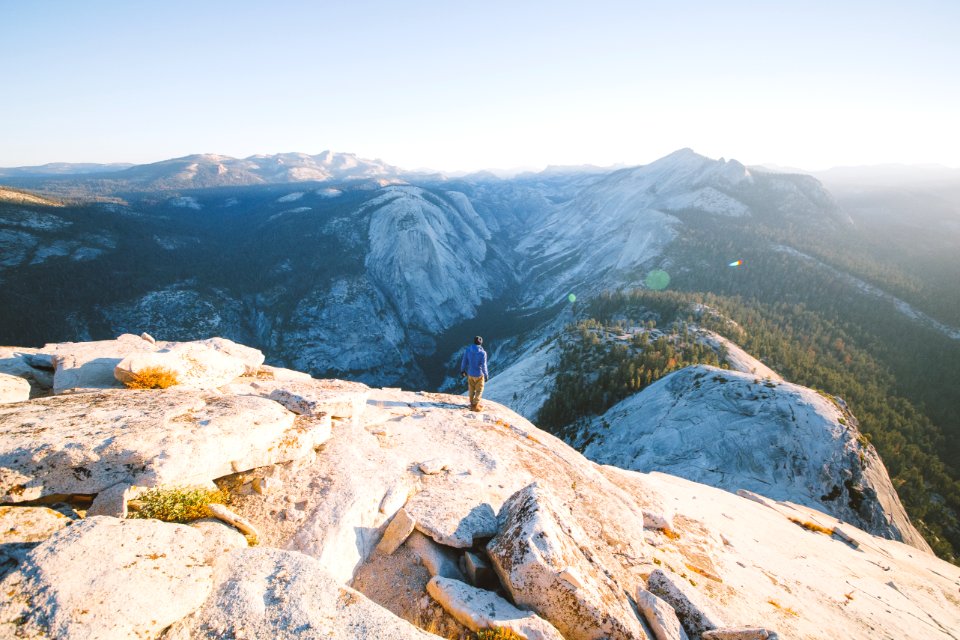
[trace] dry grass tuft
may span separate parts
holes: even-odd
[[[767,602],[779,610],[787,614],[795,617],[799,617],[799,613],[789,607],[783,607],[780,603],[773,599],[769,599]]]
[[[129,380],[124,383],[126,387],[133,389],[164,389],[179,384],[179,381],[175,372],[169,369],[162,367],[148,367],[137,372],[133,373]]]
[[[816,523],[809,521],[804,521],[794,518],[789,518],[790,521],[805,529],[827,535],[833,535],[833,529],[831,528],[824,527]]]
[[[508,628],[500,627],[494,627],[496,628],[482,629],[477,632],[475,636],[476,640],[522,640],[522,636],[517,634]]]

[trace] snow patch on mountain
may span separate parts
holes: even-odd
[[[678,194],[665,200],[663,207],[668,210],[680,210],[693,209],[713,214],[734,217],[741,217],[749,214],[749,208],[741,202],[709,185],[691,192]]]
[[[592,461],[638,471],[661,471],[734,492],[745,489],[776,500],[786,500],[821,510],[877,535],[903,541],[930,553],[930,548],[909,521],[876,450],[861,437],[852,415],[815,391],[790,383],[759,380],[756,375],[693,365],[665,377],[589,422],[577,435],[576,444]]]
[[[195,210],[199,210],[203,208],[203,205],[198,202],[196,198],[188,196],[180,196],[169,199],[168,203],[172,206],[180,208],[187,208]]]
[[[37,212],[25,210],[4,211],[0,224],[12,226],[38,231],[55,231],[64,229],[72,225],[73,223],[55,215]]]
[[[302,192],[293,192],[276,199],[276,202],[285,203],[296,201],[302,198],[305,194]]]
[[[196,237],[182,236],[165,236],[155,235],[152,239],[163,249],[169,251],[179,250],[189,246],[200,244],[200,239]]]

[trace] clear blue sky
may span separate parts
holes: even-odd
[[[523,2],[407,2],[63,1],[0,0],[0,52],[5,80],[0,91],[0,167],[57,162],[146,162],[195,153],[218,153],[241,157],[257,153],[347,151],[407,168],[466,169],[573,164],[645,163],[686,145],[706,155],[818,169],[840,164],[937,163],[960,167],[960,1],[736,2]]]

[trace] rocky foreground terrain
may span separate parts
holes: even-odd
[[[469,638],[482,629],[504,628],[524,638],[762,639],[767,638],[960,638],[960,569],[914,546],[876,536],[807,506],[746,491],[723,490],[661,473],[642,473],[597,464],[506,408],[489,401],[481,413],[467,412],[465,398],[326,380],[264,365],[262,353],[223,339],[171,343],[126,334],[112,341],[52,344],[38,349],[0,348],[0,592],[0,638]],[[230,493],[229,506],[210,505],[207,517],[184,525],[134,517],[143,488],[215,485]],[[128,390],[121,382],[152,366],[175,371],[180,384],[161,390]]]

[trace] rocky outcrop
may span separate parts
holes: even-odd
[[[468,411],[465,397],[317,382],[274,368],[212,391],[112,389],[39,398],[0,407],[1,446],[16,442],[19,453],[0,454],[9,494],[43,495],[53,509],[16,502],[0,507],[0,553],[5,555],[0,636],[49,634],[58,637],[274,637],[426,637],[422,630],[457,639],[483,627],[505,627],[527,637],[587,637],[681,637],[671,612],[690,638],[822,637],[826,628],[839,637],[872,640],[878,627],[897,639],[949,640],[960,625],[960,569],[898,542],[879,538],[809,507],[745,493],[749,498],[665,474],[635,472],[594,464],[566,445],[493,401],[480,413]],[[213,508],[232,525],[207,519],[185,526],[121,518],[124,504],[150,478],[164,484],[186,478],[213,480],[230,495],[229,511]],[[345,408],[321,446],[315,448],[309,425]],[[260,546],[252,549],[237,527],[256,532]],[[116,462],[138,459],[136,472]],[[300,415],[270,397],[285,390],[284,402]],[[154,587],[151,580],[166,573],[167,583]],[[274,457],[291,445],[297,455]],[[274,434],[259,441],[260,429]]]
[[[27,381],[30,387],[30,396],[36,397],[48,394],[53,387],[53,373],[54,365],[52,356],[40,353],[35,349],[0,347],[0,373],[20,378]]]
[[[406,324],[426,333],[435,333],[472,314],[484,298],[490,298],[496,285],[492,275],[484,267],[490,233],[469,202],[464,199],[455,206],[420,188],[409,186],[390,186],[381,194],[364,205],[372,210],[369,228],[370,249],[365,260],[367,271],[396,308],[403,310]]]
[[[434,577],[427,585],[427,592],[455,618],[465,626],[475,632],[484,629],[507,629],[522,638],[530,640],[563,640],[563,636],[550,624],[533,613],[517,608],[504,599],[492,592],[476,588],[462,582],[441,577]]]
[[[701,594],[697,589],[683,578],[677,575],[658,569],[651,573],[648,579],[648,585],[650,593],[673,608],[676,617],[691,636],[695,638],[699,637],[705,632],[725,626],[724,622],[706,597]]]
[[[731,491],[748,490],[770,498],[802,504],[826,512],[877,535],[903,541],[929,553],[930,548],[910,522],[876,450],[859,434],[855,419],[838,400],[829,398],[807,388],[777,380],[761,380],[758,375],[695,365],[673,373],[623,401],[593,421],[577,436],[587,457],[600,463],[638,471],[659,470]]]
[[[555,497],[534,483],[518,492],[504,505],[500,516],[501,530],[489,544],[487,550],[504,586],[515,603],[531,608],[551,623],[566,637],[574,640],[608,638],[632,639],[649,637],[637,617],[629,600],[600,561],[603,554],[594,548],[585,532],[563,512]]]
[[[162,368],[175,373],[179,385],[187,388],[212,389],[229,383],[244,374],[256,375],[265,356],[259,351],[222,338],[217,338],[188,342],[159,342],[146,334],[139,336],[124,333],[113,340],[89,342],[48,344],[39,351],[50,358],[54,368],[53,391],[57,394],[121,387],[141,371],[148,368]]]
[[[226,385],[247,371],[247,366],[242,360],[230,356],[208,346],[196,343],[179,343],[156,351],[128,355],[114,367],[114,376],[122,383],[128,383],[136,379],[139,374],[150,369],[161,369],[172,372],[176,376],[177,386],[187,388],[212,389]]]
[[[119,483],[152,486],[167,484],[203,484],[225,475],[306,455],[330,436],[330,420],[299,418],[274,401],[250,396],[223,396],[173,388],[166,390],[108,390],[97,393],[71,394],[0,406],[0,424],[5,436],[0,442],[0,498],[5,502],[19,502],[56,494],[95,494]]]

